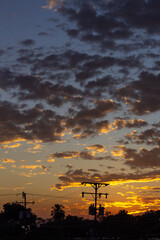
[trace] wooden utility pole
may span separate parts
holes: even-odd
[[[23,204],[26,211],[26,208],[27,204],[33,204],[36,202],[32,201],[33,202],[29,201],[31,202],[27,202],[27,193],[23,192],[22,193],[21,192],[23,201],[17,203],[22,204]],[[21,194],[16,194],[19,195]]]
[[[22,193],[22,197],[23,201],[17,203],[25,205],[24,206],[24,221],[25,231],[27,234],[27,209],[26,208],[27,204],[33,204],[36,202],[32,201],[33,202],[29,201],[27,203],[27,193],[23,192]],[[18,193],[17,195],[19,195]]]
[[[98,196],[100,199],[101,195],[105,195],[107,199],[108,193],[98,193],[98,189],[102,186],[106,186],[110,185],[108,183],[92,182],[82,182],[82,185],[87,185],[87,184],[92,186],[95,190],[95,191],[94,193],[86,192],[82,192],[82,196],[83,198],[85,194],[89,194],[92,195],[95,201],[94,206],[94,219],[96,223],[97,217],[97,204]]]

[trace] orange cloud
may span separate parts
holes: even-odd
[[[57,140],[54,142],[59,143],[65,143],[67,141],[65,140]]]
[[[12,159],[4,158],[1,160],[5,163],[15,163],[16,161]]]
[[[4,141],[0,143],[2,144],[11,144],[17,142],[22,142],[26,141],[26,139],[18,137],[18,138],[13,139],[10,141]]]
[[[129,211],[128,214],[130,215],[134,215],[138,214],[138,215],[146,212],[146,210],[132,210],[134,211]]]
[[[51,185],[50,188],[52,190],[56,190],[54,189],[61,191],[62,191],[66,188],[78,187],[82,187],[81,183],[79,182],[72,182],[74,183],[69,183],[66,185],[61,184],[60,188],[58,190],[56,186]]]
[[[0,169],[5,169],[7,168],[3,167],[0,163]]]
[[[120,193],[122,192],[118,192],[116,193],[124,197],[126,195],[122,193]]]
[[[102,145],[98,144],[97,144],[90,146],[86,147],[87,150],[92,150],[92,154],[93,156],[97,153],[104,152],[104,151],[107,152],[107,150],[105,151],[106,147]]]
[[[145,120],[141,119],[137,119],[125,120],[118,118],[116,119],[115,119],[112,125],[113,129],[120,129],[126,127],[130,128],[135,127],[141,127],[147,125],[147,122]]]
[[[61,4],[61,2],[65,1],[63,0],[48,0],[48,4],[44,6],[41,7],[47,9],[52,9],[60,4]]]
[[[86,138],[88,135],[87,131],[86,133],[82,133],[73,135],[73,138],[78,139]]]
[[[55,162],[55,159],[53,158],[51,158],[46,161],[48,162]]]
[[[13,163],[12,168],[16,168],[16,165],[14,164]]]
[[[111,153],[113,156],[117,156],[122,157],[124,153],[123,149],[119,149],[121,150],[112,150]]]
[[[107,126],[104,125],[102,126],[98,129],[98,133],[101,134],[105,134],[111,131],[112,129],[112,125],[105,125]]]
[[[18,168],[25,169],[31,169],[42,168],[42,166],[38,165],[23,165]]]
[[[155,182],[160,181],[160,176],[156,176],[155,178],[151,178],[137,179],[128,179],[130,180],[121,179],[114,181],[109,182],[110,185],[115,186],[126,184],[135,183],[150,183],[155,181],[157,181]]]
[[[17,144],[9,145],[7,144],[2,146],[2,148],[9,148],[10,149],[17,148],[22,145],[19,143],[15,143]]]
[[[31,172],[27,172],[29,173],[23,172],[19,173],[20,176],[24,176],[29,178],[35,176],[39,175],[43,175],[50,174],[49,172],[44,171],[42,172],[35,172],[37,173],[33,172],[35,173]]]
[[[120,201],[106,202],[105,205],[106,208],[117,208],[121,209],[123,208],[127,210],[129,214],[135,213],[134,214],[142,212],[146,212],[144,211],[149,210],[156,206],[159,207],[160,205],[160,200],[158,199],[151,198],[151,200],[150,201],[144,200],[146,199],[139,196],[133,195],[135,196],[128,197],[127,196],[126,201]]]

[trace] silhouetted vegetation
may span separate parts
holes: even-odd
[[[52,216],[53,221],[58,222],[62,222],[64,220],[65,216],[65,211],[63,210],[64,208],[64,206],[57,204],[55,204],[53,208],[52,206],[51,214],[51,218]]]
[[[43,240],[47,239],[48,240],[52,239],[57,240],[65,240],[81,238],[86,239],[121,239],[125,240],[152,239],[153,237],[160,238],[160,210],[156,211],[148,211],[141,215],[135,216],[131,215],[130,216],[126,210],[120,210],[118,214],[114,215],[110,213],[103,217],[102,217],[96,222],[93,220],[84,219],[81,217],[70,215],[65,216],[64,206],[57,204],[54,205],[51,210],[51,218],[47,220],[43,220],[42,218],[38,218],[32,213],[30,209],[25,209],[24,206],[17,203],[7,203],[3,205],[3,210],[0,214],[0,233],[1,239],[10,239],[15,240],[28,239],[37,240],[35,239]],[[29,210],[30,214],[29,216],[25,215]],[[27,227],[27,232],[25,227]]]
[[[20,239],[28,233],[32,231],[32,229],[35,229],[36,225],[36,220],[37,216],[36,215],[32,213],[30,208],[24,209],[26,208],[22,205],[16,202],[14,203],[7,203],[3,205],[3,209],[0,214],[0,239]]]

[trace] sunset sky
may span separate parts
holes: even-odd
[[[107,200],[103,195],[99,202],[105,207],[105,211],[109,211],[113,214],[124,208],[131,214],[141,214],[148,210],[158,210],[160,206],[160,60],[160,0],[39,0],[1,0],[0,15],[0,26],[1,30],[0,45],[0,212],[3,208],[3,204],[7,202],[22,201],[21,194],[24,190],[27,194],[27,201],[36,201],[33,206],[28,204],[37,215],[43,217],[49,217],[52,206],[57,203],[64,205],[66,214],[78,215],[88,217],[88,208],[94,199],[89,195],[81,196],[82,191],[95,192],[92,187],[80,185],[84,181],[109,183],[109,186],[100,188],[98,192],[109,193]]]

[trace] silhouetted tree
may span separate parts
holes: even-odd
[[[80,224],[83,220],[83,218],[81,217],[71,215],[67,215],[65,221],[66,223],[71,224]]]
[[[23,205],[20,204],[15,202],[16,203],[7,203],[3,205],[3,209],[2,214],[1,212],[3,218],[7,220],[11,220],[11,219],[15,221],[15,220],[19,220],[19,216],[20,212],[24,212],[25,209]]]
[[[119,216],[123,217],[121,216],[127,216],[128,212],[127,210],[123,209],[124,210],[119,210],[118,215]]]
[[[65,216],[65,211],[63,210],[64,208],[64,206],[59,204],[55,204],[53,208],[52,206],[51,215],[52,219],[57,222],[60,222],[64,220]]]

